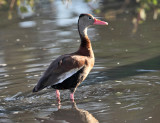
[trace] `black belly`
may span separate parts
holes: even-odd
[[[70,77],[65,80],[61,83],[54,85],[51,86],[52,88],[60,90],[69,89],[70,89],[73,93],[75,89],[83,80],[84,76],[83,71],[84,73],[84,67],[82,68]]]

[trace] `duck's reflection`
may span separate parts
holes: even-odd
[[[59,123],[66,121],[66,122],[73,123],[99,123],[99,121],[91,114],[87,111],[83,109],[79,109],[76,104],[74,101],[72,104],[72,108],[66,109],[57,109],[59,110],[52,113],[52,114],[47,117],[50,117],[46,119],[42,119],[42,118],[38,120],[43,120],[43,122],[48,123],[52,122],[53,123],[53,122],[56,123],[56,122]]]

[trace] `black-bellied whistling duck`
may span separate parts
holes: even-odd
[[[93,67],[94,65],[95,60],[94,55],[92,48],[91,43],[87,35],[87,28],[92,25],[108,25],[108,23],[97,19],[90,14],[82,14],[79,16],[78,25],[78,29],[81,40],[81,43],[79,48],[78,51],[74,52],[74,53],[62,55],[52,62],[48,68],[40,79],[35,87],[34,86],[33,92],[37,92],[45,88],[46,87],[50,86],[55,89],[56,89],[56,96],[58,100],[59,104],[60,102],[60,94],[59,90],[68,89],[71,91],[70,98],[73,103],[74,101],[74,93],[79,84],[83,81],[84,81],[87,76]]]

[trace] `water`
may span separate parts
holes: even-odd
[[[79,13],[89,13],[93,14],[92,8],[96,8],[101,10],[101,14],[95,14],[96,17],[101,17],[100,20],[105,20],[104,16],[108,13],[110,5],[105,5],[95,2],[91,2],[87,3],[83,1],[77,1],[73,0],[72,3],[63,3],[62,1],[44,2],[39,2],[35,13],[32,17],[24,19],[19,19],[15,14],[10,21],[5,18],[8,13],[7,11],[1,12],[0,31],[0,122],[27,122],[34,123],[38,122],[73,123],[77,122],[92,123],[99,121],[101,123],[157,123],[159,122],[160,104],[160,56],[159,29],[160,25],[159,20],[153,20],[150,15],[145,22],[139,25],[137,31],[133,33],[132,13],[128,10],[113,20],[108,20],[110,26],[93,26],[88,30],[88,34],[91,40],[96,59],[95,66],[87,78],[78,88],[75,94],[75,100],[76,104],[71,104],[69,100],[69,91],[61,91],[61,96],[62,104],[61,109],[58,110],[54,89],[46,89],[38,93],[31,93],[32,89],[44,71],[53,60],[62,54],[76,51],[80,42],[76,24]],[[82,5],[86,9],[81,9]]]

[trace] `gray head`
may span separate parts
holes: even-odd
[[[107,22],[101,21],[97,19],[90,14],[82,14],[79,16],[78,25],[85,28],[90,26],[93,25],[108,25],[108,23]]]
[[[85,28],[90,26],[93,25],[94,21],[94,17],[92,15],[88,14],[82,14],[79,16],[78,25],[79,26]]]
[[[81,36],[83,36],[87,35],[87,28],[92,25],[108,25],[108,23],[103,21],[101,21],[97,19],[93,16],[90,14],[80,14],[78,22],[78,29],[80,33]]]

